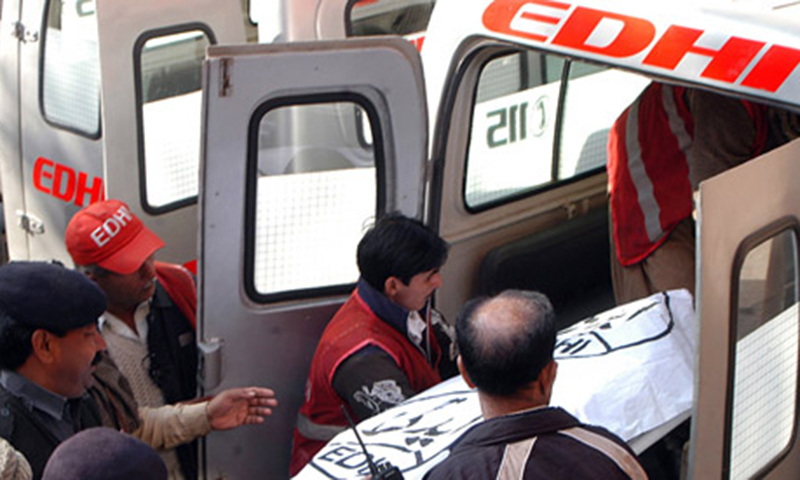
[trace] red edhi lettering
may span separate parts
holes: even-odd
[[[89,204],[106,198],[102,178],[94,177],[89,185],[89,176],[84,172],[77,172],[72,168],[43,157],[38,157],[34,165],[33,174],[33,182],[35,189],[68,203],[72,202],[79,207],[84,207],[88,195]]]
[[[772,92],[776,92],[787,79],[796,69],[800,63],[800,50],[795,49],[778,45],[772,45],[747,76],[742,82],[743,86],[764,90]]]
[[[711,60],[700,76],[729,83],[734,83],[766,43],[735,37],[728,39],[721,49],[717,50],[697,46],[696,42],[704,32],[700,30],[677,26],[671,26],[659,40],[644,60],[643,64],[674,70],[682,59],[689,53],[710,57]]]
[[[644,19],[586,8],[578,7],[568,19],[553,40],[553,44],[617,58],[629,57],[642,51],[655,39],[656,29],[652,23]],[[604,29],[604,25],[615,24],[621,27],[613,38],[602,46],[589,44],[588,41],[593,34]]]
[[[526,38],[544,43],[572,5],[552,0],[497,0],[488,6],[483,15],[482,20],[485,27],[490,30],[500,33]]]
[[[709,62],[700,74],[700,77],[775,93],[800,66],[800,50],[778,45],[767,46],[765,42],[732,36],[717,50],[696,44],[705,31],[675,25],[669,26],[662,36],[653,44],[657,31],[654,24],[646,19],[583,7],[576,7],[569,13],[573,5],[553,0],[496,0],[484,10],[482,21],[487,29],[499,33],[541,42],[551,41],[553,45],[615,58],[632,57],[654,45],[642,62],[645,65],[675,71],[688,54],[709,57]],[[754,65],[742,81],[738,80],[750,65]],[[757,61],[756,57],[767,48]]]
[[[656,29],[652,23],[644,19],[582,7],[578,7],[567,17],[562,26],[557,28],[572,5],[552,0],[496,0],[484,11],[483,22],[486,28],[496,32],[543,42],[555,34],[552,44],[618,58],[635,55],[645,49],[655,39]],[[605,30],[613,37],[603,45],[593,45],[589,42],[592,35]]]

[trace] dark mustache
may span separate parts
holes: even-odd
[[[100,361],[102,357],[101,352],[97,352],[94,357],[91,364],[92,366],[96,366]]]

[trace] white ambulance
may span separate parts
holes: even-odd
[[[652,78],[794,108],[798,104],[797,39],[786,9],[780,15],[653,8],[649,5],[534,1],[437,2],[419,61],[413,49],[401,41],[371,39],[333,43],[211,48],[207,65],[200,263],[204,336],[224,339],[222,376],[227,385],[262,379],[286,379],[280,390],[299,393],[313,342],[355,279],[351,250],[371,216],[396,209],[428,220],[453,245],[437,303],[450,319],[468,297],[514,285],[543,290],[553,298],[565,324],[609,306],[605,160],[605,136],[613,120]],[[797,317],[796,193],[776,176],[791,178],[793,144],[707,183],[700,196],[699,338],[690,475],[696,478],[796,475]],[[792,244],[786,292],[774,317],[765,308],[775,272],[764,265],[774,245]],[[226,442],[208,440],[209,465],[220,465],[239,451]],[[315,140],[338,132],[342,141],[321,153]],[[675,32],[691,34],[693,41],[676,50]],[[309,118],[321,121],[327,109],[330,124],[311,131]],[[427,117],[434,118],[431,149],[426,153]],[[293,407],[280,431],[291,431]],[[232,434],[258,442],[258,433]],[[286,448],[285,438],[269,446]],[[287,153],[286,138],[292,138],[292,153]],[[670,59],[656,54],[670,50]]]
[[[609,274],[605,143],[611,123],[652,79],[701,88],[796,110],[800,109],[800,40],[796,7],[761,12],[628,2],[529,0],[437,0],[425,37],[413,35],[423,54],[405,40],[378,37],[322,42],[298,42],[361,33],[414,33],[419,23],[405,30],[405,14],[366,14],[374,2],[296,0],[283,5],[286,21],[263,36],[292,42],[242,46],[248,32],[239,2],[211,1],[69,2],[4,0],[0,39],[2,177],[10,257],[66,259],[61,236],[71,213],[102,195],[124,199],[169,243],[161,258],[181,262],[197,258],[206,384],[209,390],[252,383],[268,385],[277,391],[282,405],[265,426],[209,435],[204,446],[205,478],[282,478],[287,476],[291,436],[308,368],[319,334],[357,280],[353,248],[373,217],[394,210],[426,220],[452,245],[436,304],[451,321],[467,298],[513,286],[543,290],[554,301],[563,326],[613,305]],[[800,146],[794,142],[702,185],[698,221],[698,334],[690,473],[695,478],[746,477],[797,478],[800,455],[795,447],[798,389],[798,190],[789,183],[799,168],[792,161]],[[776,244],[792,246],[778,287],[767,259]],[[774,287],[784,293],[775,316],[763,306]],[[433,2],[407,2],[424,12]],[[363,18],[376,19],[377,26],[358,23]],[[95,78],[96,85],[74,79]]]

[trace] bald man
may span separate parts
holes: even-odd
[[[554,311],[548,299],[541,293],[509,290],[494,297],[474,300],[467,304],[460,314],[456,325],[457,341],[460,352],[458,360],[459,371],[469,386],[477,389],[484,421],[468,430],[456,443],[449,457],[426,475],[427,480],[455,478],[574,479],[646,479],[647,475],[628,446],[620,439],[603,428],[585,425],[561,408],[548,406],[558,367],[553,357],[556,336]]]

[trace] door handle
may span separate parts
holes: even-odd
[[[222,381],[222,348],[224,341],[219,338],[215,337],[198,343],[199,356],[198,377],[199,384],[203,386],[204,392],[212,391],[219,386]]]

